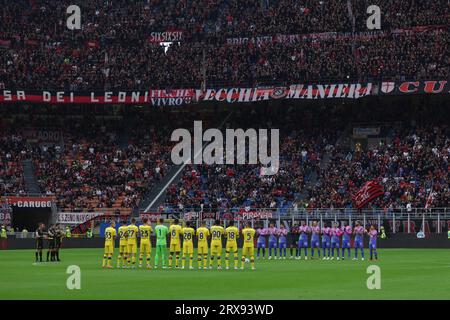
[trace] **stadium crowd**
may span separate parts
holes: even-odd
[[[352,144],[342,144],[340,140],[351,137],[347,124],[349,119],[364,121],[364,112],[347,107],[300,108],[292,107],[278,108],[268,105],[235,110],[222,128],[280,128],[280,168],[276,175],[262,176],[260,165],[187,165],[180,178],[166,190],[165,210],[183,212],[188,211],[225,212],[263,208],[339,208],[352,206],[351,196],[366,181],[377,179],[384,187],[384,194],[371,205],[378,208],[425,207],[432,187],[433,207],[448,206],[450,196],[449,179],[450,134],[448,125],[441,123],[446,113],[438,112],[439,108],[434,107],[435,119],[429,114],[416,113],[423,120],[413,123],[405,121],[400,125],[392,125],[385,141],[368,149],[352,148]],[[163,178],[171,168],[170,152],[175,142],[169,140],[174,128],[192,128],[193,120],[203,116],[205,127],[217,127],[229,111],[222,113],[218,111],[201,116],[187,110],[171,112],[142,112],[126,118],[90,117],[61,117],[59,122],[51,117],[45,130],[62,132],[61,138],[56,141],[39,141],[20,130],[22,121],[2,125],[0,169],[2,173],[2,194],[27,192],[24,183],[22,160],[32,158],[38,183],[42,193],[56,196],[58,206],[68,211],[102,211],[126,214],[137,208],[153,186]],[[379,113],[380,118],[392,116]],[[35,125],[30,117],[26,122]],[[399,105],[397,113],[403,109]]]
[[[65,114],[51,108],[36,108],[32,110],[11,111],[14,109],[5,108],[0,126],[2,128],[0,164],[1,182],[1,194],[22,194],[27,192],[24,182],[23,160],[32,159],[35,174],[41,193],[56,197],[58,207],[66,211],[82,211],[86,212],[99,211],[118,214],[130,214],[133,210],[138,208],[143,197],[151,188],[166,175],[172,164],[170,154],[173,144],[170,139],[173,130],[180,127],[192,127],[193,119],[197,119],[197,113],[169,112],[137,113],[130,116],[119,114],[115,115],[107,110],[101,115],[86,115],[82,116],[71,113]],[[209,123],[208,115],[204,115],[205,125]],[[213,119],[219,114],[214,114]]]
[[[367,1],[322,1],[312,0],[301,2],[291,0],[267,1],[235,1],[203,0],[170,2],[161,0],[139,1],[122,5],[124,1],[111,2],[91,1],[80,4],[83,28],[79,30],[69,30],[66,26],[66,10],[71,1],[21,1],[2,1],[0,40],[0,88],[16,89],[75,90],[113,89],[130,90],[173,87],[199,87],[203,84],[229,86],[267,84],[281,84],[310,81],[334,81],[388,78],[420,78],[449,77],[448,21],[449,4],[443,0],[431,2],[378,0],[374,2],[382,8],[382,30],[363,36],[348,36],[352,31],[367,31],[365,25]],[[228,38],[248,38],[311,33],[325,33],[329,35],[302,38],[249,42],[238,45],[228,44]],[[167,51],[157,41],[149,40],[154,32],[182,32],[182,42],[174,41]],[[428,28],[404,31],[419,26]]]
[[[335,118],[331,109],[322,113],[319,109],[313,112],[288,110],[287,113],[277,110],[271,114],[269,109],[262,113],[268,127],[281,127],[280,171],[274,176],[261,176],[258,166],[219,165],[191,165],[185,170],[183,178],[168,188],[166,200],[166,210],[185,211],[223,212],[277,208],[285,209],[348,208],[353,207],[352,196],[366,181],[377,180],[384,188],[384,195],[371,204],[372,208],[388,209],[431,207],[447,207],[450,199],[450,127],[436,120],[447,113],[441,108],[435,109],[435,120],[431,120],[429,111],[424,114],[418,112],[416,120],[405,120],[406,115],[402,114],[403,123],[390,129],[386,140],[381,142],[378,146],[367,149],[352,148],[349,144],[342,145],[339,140],[352,134],[344,130],[345,119],[357,118],[349,109]],[[245,122],[258,123],[258,117],[250,110],[246,114],[239,113],[238,118]],[[359,118],[364,120],[363,113],[359,111]],[[402,113],[401,108],[397,106],[395,111]]]
[[[6,194],[11,193],[22,194],[26,192],[23,175],[23,169],[22,162],[28,155],[28,149],[24,140],[21,136],[10,132],[0,125],[2,133],[0,137],[0,194]]]
[[[432,201],[435,207],[444,207],[448,205],[450,199],[449,186],[449,158],[450,152],[449,127],[418,126],[414,128],[404,128],[394,133],[392,141],[372,150],[357,152],[349,152],[333,149],[330,166],[320,172],[321,176],[318,183],[311,190],[311,200],[309,204],[312,208],[316,207],[323,208],[333,207],[338,208],[349,207],[352,202],[351,196],[364,182],[375,179],[379,181],[385,188],[384,196],[375,201],[374,206],[384,208],[416,208],[425,206],[430,193],[429,188],[433,190]]]
[[[256,208],[275,208],[290,207],[298,196],[313,173],[317,171],[323,154],[332,140],[332,130],[322,129],[316,125],[325,119],[324,114],[311,112],[296,112],[291,108],[284,110],[277,109],[272,111],[270,107],[261,112],[255,109],[238,111],[226,124],[225,128],[248,128],[249,124],[255,128],[280,128],[280,164],[278,172],[274,175],[261,175],[261,165],[189,165],[179,182],[170,186],[166,195],[166,205],[180,211],[189,210],[211,212],[226,212],[244,207],[248,210]]]

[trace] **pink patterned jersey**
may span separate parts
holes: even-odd
[[[276,227],[269,227],[268,230],[269,238],[269,242],[276,242],[276,237],[278,230]]]
[[[322,234],[326,236],[330,236],[331,229],[328,227],[324,227],[326,228],[322,228]]]
[[[350,240],[350,239],[352,232],[352,227],[350,226],[344,226],[346,227],[342,227],[343,237],[343,241],[345,241],[349,242]]]
[[[299,227],[299,232],[302,233],[309,233],[310,231],[310,230],[309,226],[305,225],[303,225]]]
[[[268,233],[268,232],[267,228],[258,228],[256,232],[257,232],[258,236],[258,242],[261,243],[265,243],[265,237]]]
[[[356,228],[355,226],[354,231],[357,237],[359,237],[363,236],[365,230],[364,227],[360,226],[357,227]]]
[[[287,229],[283,228],[283,229],[281,228],[279,229],[277,229],[277,235],[280,236],[286,236],[288,232]]]
[[[343,232],[342,231],[339,227],[334,227],[332,228],[331,229],[331,235],[335,237],[339,237],[341,236]]]
[[[346,235],[350,235],[352,232],[352,227],[348,225],[342,228],[343,231]]]
[[[312,226],[310,229],[313,235],[314,234],[319,234],[320,232],[320,227],[318,226]]]
[[[268,230],[265,228],[258,228],[257,230],[257,234],[260,235],[264,236],[268,234]]]
[[[376,239],[378,235],[378,231],[375,229],[369,231],[369,235],[371,239]]]

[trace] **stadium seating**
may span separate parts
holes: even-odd
[[[0,194],[6,194],[11,193],[22,194],[26,192],[23,176],[23,169],[21,161],[25,159],[27,155],[27,148],[24,141],[20,135],[11,134],[3,131],[4,128],[2,128],[2,135],[0,137]]]
[[[93,1],[81,4],[83,30],[68,30],[65,25],[66,9],[71,1],[29,1],[2,2],[0,39],[2,43],[0,59],[0,88],[16,89],[75,90],[113,89],[130,90],[173,87],[200,87],[205,83],[211,86],[227,85],[287,84],[311,81],[341,81],[386,78],[398,79],[448,77],[449,71],[447,42],[449,5],[443,0],[431,2],[378,0],[373,3],[383,8],[382,30],[359,36],[357,32],[367,32],[366,23],[368,1],[322,1],[312,0],[300,2],[292,0],[265,1],[224,1],[214,0],[179,1],[175,4],[160,0],[136,1],[132,3]],[[174,42],[166,52],[159,42],[148,41],[153,32],[183,32],[181,43]],[[265,41],[240,45],[229,45],[228,40],[234,38],[255,38],[273,37]],[[317,34],[306,38],[289,38],[289,35]],[[280,36],[288,36],[281,40],[273,40]]]
[[[228,86],[285,85],[296,83],[380,79],[448,79],[450,75],[448,40],[448,18],[450,10],[448,1],[338,0],[323,1],[311,0],[240,1],[236,0],[138,1],[86,1],[80,4],[83,29],[70,31],[65,25],[66,9],[72,3],[68,0],[12,1],[0,0],[0,89],[91,90],[101,89],[140,90],[152,88],[191,88]],[[253,110],[235,114],[227,124],[232,127],[282,127],[280,173],[275,177],[260,177],[258,166],[188,166],[183,173],[182,179],[168,188],[165,205],[170,210],[238,210],[243,207],[341,207],[350,205],[350,187],[358,188],[364,180],[378,178],[386,185],[386,195],[373,204],[380,207],[403,206],[408,203],[414,206],[424,206],[429,188],[433,186],[437,193],[433,206],[448,205],[448,156],[449,150],[448,125],[433,126],[433,121],[412,127],[404,124],[391,130],[392,142],[368,152],[356,152],[337,144],[345,128],[344,123],[353,116],[342,112],[336,117],[343,122],[330,122],[329,111],[294,111],[286,106],[292,113]],[[127,214],[138,208],[143,197],[170,170],[171,131],[177,127],[190,127],[197,114],[188,112],[161,116],[139,112],[119,115],[116,122],[103,119],[90,119],[91,113],[83,119],[64,118],[64,112],[49,107],[45,112],[48,126],[63,133],[60,141],[47,144],[41,140],[29,145],[19,123],[2,122],[0,140],[0,194],[26,192],[22,162],[32,158],[41,192],[56,195],[60,209],[71,211],[98,211]],[[367,5],[380,5],[383,14],[381,30],[368,32],[366,27]],[[167,50],[151,38],[155,32],[177,32],[183,34]],[[45,125],[33,110],[27,110],[26,126]],[[212,114],[210,124],[219,124],[223,119],[222,114]],[[3,106],[6,116],[16,110]],[[50,115],[65,119],[58,123]],[[130,127],[118,129],[118,122]]]

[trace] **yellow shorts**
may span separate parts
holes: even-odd
[[[242,255],[245,256],[254,256],[254,245],[244,245],[242,249]]]
[[[179,252],[181,251],[181,247],[179,242],[177,243],[170,243],[169,250],[169,252]]]
[[[199,243],[198,246],[198,252],[196,253],[201,254],[208,254],[208,245],[207,243],[203,244]]]
[[[211,242],[211,254],[213,255],[217,254],[221,255],[222,253],[222,243],[220,242]]]
[[[183,244],[183,255],[188,254],[193,254],[193,244],[191,243],[186,243],[188,244]]]
[[[128,245],[126,244],[119,244],[119,253],[124,254],[126,254],[128,250]]]
[[[105,243],[104,252],[106,254],[113,254],[114,250],[114,244],[112,243]]]
[[[238,250],[237,245],[236,243],[232,243],[228,244],[227,242],[226,248],[226,252],[228,253],[232,252],[233,253],[237,253]]]
[[[151,246],[150,241],[141,241],[140,246],[140,253],[145,253],[150,254],[151,252]]]
[[[127,253],[134,254],[136,254],[137,250],[137,245],[135,244],[128,244],[128,246]]]

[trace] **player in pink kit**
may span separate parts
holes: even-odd
[[[321,230],[322,236],[322,242],[323,256],[323,260],[329,260],[330,258],[331,252],[330,247],[331,249],[331,241],[330,236],[331,228],[324,224],[324,226]]]
[[[373,255],[375,258],[375,260],[378,260],[377,249],[377,242],[378,232],[373,224],[371,226],[368,233],[370,238],[369,242],[370,256],[370,260],[373,260]]]
[[[342,260],[344,260],[345,256],[345,249],[347,249],[348,253],[348,257],[350,260],[351,256],[351,241],[352,227],[348,225],[344,227],[341,229],[343,233],[342,242]]]
[[[299,233],[298,248],[297,255],[296,259],[301,259],[301,250],[303,247],[304,251],[304,256],[306,261],[307,259],[308,237],[308,233],[310,232],[310,229],[306,222],[302,222],[302,224],[299,228]]]
[[[334,258],[334,253],[336,248],[337,260],[340,260],[340,250],[339,252],[340,246],[340,238],[342,234],[342,230],[338,227],[338,223],[336,221],[333,225],[333,226],[330,231],[331,237],[331,251],[332,249],[331,256],[331,260],[335,259]]]
[[[355,224],[355,228],[354,229],[353,234],[355,234],[354,244],[355,254],[353,260],[357,260],[358,258],[358,248],[360,248],[361,252],[362,260],[364,260],[364,250],[363,237],[366,232],[367,234],[367,230],[357,221]]]
[[[273,223],[272,222],[269,226],[268,230],[269,240],[269,260],[272,259],[272,249],[273,251],[273,255],[274,259],[276,259],[277,241],[277,228],[275,227]]]
[[[318,256],[320,259],[320,228],[317,223],[317,221],[314,221],[311,228],[310,227],[311,235],[311,259],[313,259],[314,255],[315,248],[317,248]]]
[[[257,241],[257,259],[260,259],[260,251],[262,251],[262,259],[266,258],[265,257],[266,239],[266,237],[268,233],[268,229],[262,226],[256,230],[257,236],[258,236]]]
[[[279,252],[279,258],[282,259],[286,259],[287,251],[287,237],[288,231],[285,227],[283,223],[282,222],[279,229],[277,229],[278,242]]]

